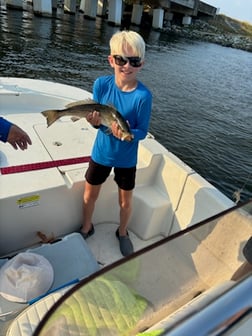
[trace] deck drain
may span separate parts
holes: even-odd
[[[54,144],[52,145],[58,146],[62,146],[62,143],[58,141],[56,141],[52,143]]]

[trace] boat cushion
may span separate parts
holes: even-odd
[[[147,300],[138,294],[121,281],[114,277],[101,276],[76,291],[64,301],[64,303],[55,310],[42,332],[42,335],[56,334],[63,335],[96,335],[100,334],[109,335],[115,335],[130,334],[137,326],[143,317],[148,305]],[[27,309],[17,317],[8,330],[7,336],[15,335],[24,336],[31,336],[43,316],[55,301],[54,295],[50,295]]]

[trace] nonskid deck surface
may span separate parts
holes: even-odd
[[[118,227],[118,223],[102,223],[94,225],[95,230],[95,234],[87,239],[86,241],[89,247],[96,259],[98,263],[101,267],[106,266],[124,257],[122,255],[120,252],[118,239],[116,237],[115,233]],[[162,239],[162,236],[158,236],[153,238],[146,241],[141,240],[139,237],[129,230],[129,236],[133,244],[135,252],[153,243]]]

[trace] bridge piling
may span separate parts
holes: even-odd
[[[209,16],[214,17],[218,9],[199,0],[169,0],[167,1],[160,1],[160,7],[152,9],[149,14],[152,19],[152,28],[157,29],[162,29],[165,20],[170,26],[175,19],[183,25],[190,25],[193,19],[202,16]],[[124,4],[123,0],[81,0],[79,10],[83,13],[85,18],[95,20],[97,16],[105,18],[108,11],[108,24],[115,26],[121,26],[123,22],[123,14]],[[27,0],[26,2],[33,5],[33,10],[35,15],[46,16],[52,16],[52,10],[57,8],[59,1],[55,0]],[[139,2],[133,4],[132,14],[128,13],[129,21],[128,27],[130,24],[137,25],[141,25],[143,13],[143,5]],[[25,1],[21,0],[6,0],[6,7],[9,9],[13,9],[24,10],[26,6]],[[60,2],[64,4],[64,13],[75,14],[76,12],[77,0],[65,0]]]

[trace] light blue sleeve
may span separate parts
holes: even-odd
[[[93,100],[97,102],[98,103],[100,103],[101,99],[100,94],[101,96],[101,92],[100,83],[101,79],[97,78],[94,83],[93,88]],[[101,124],[99,128],[103,133],[108,134],[110,134],[111,133],[107,126],[102,125]]]
[[[133,133],[134,137],[134,141],[138,141],[144,139],[146,136],[149,128],[149,124],[151,115],[152,105],[152,96],[149,92],[142,100],[138,109],[137,119],[137,123],[135,127],[131,128],[131,132]]]

